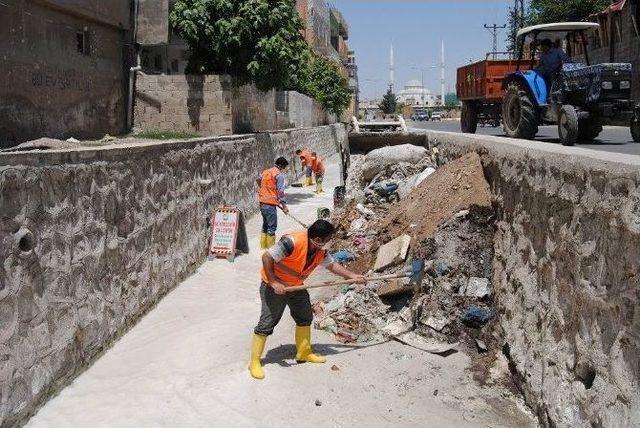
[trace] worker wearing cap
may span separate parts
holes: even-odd
[[[311,167],[312,171],[315,176],[316,186],[316,193],[322,193],[323,189],[322,185],[325,172],[325,167],[322,161],[316,152],[312,152],[311,159]]]
[[[260,210],[263,220],[260,241],[261,250],[269,248],[275,244],[275,236],[277,228],[277,207],[281,208],[283,212],[288,213],[284,191],[286,184],[284,172],[289,163],[284,157],[279,157],[275,162],[274,166],[263,171],[261,175],[256,181],[259,187],[258,192],[258,197],[260,205]]]
[[[348,270],[337,263],[324,247],[328,243],[335,231],[334,225],[325,220],[317,220],[307,229],[283,236],[277,245],[262,254],[262,263],[260,292],[261,304],[261,314],[252,339],[249,369],[251,376],[258,379],[264,378],[264,371],[260,361],[265,345],[267,337],[273,333],[274,328],[280,320],[287,305],[296,324],[295,334],[296,352],[295,358],[299,362],[324,363],[327,359],[314,353],[311,346],[311,326],[313,315],[308,290],[291,291],[297,287],[302,286],[307,277],[319,266],[326,267],[329,271],[346,279],[356,279],[365,284],[365,278]]]
[[[305,174],[305,185],[310,187],[313,183],[312,178],[312,170],[311,165],[312,159],[312,152],[307,147],[303,149],[297,149],[295,153],[300,159],[302,166],[302,170]]]

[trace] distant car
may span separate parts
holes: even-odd
[[[426,113],[422,112],[418,112],[420,113],[415,113],[412,117],[413,120],[416,121],[424,121],[429,119],[429,117]]]
[[[431,121],[440,121],[442,120],[442,116],[441,113],[437,112],[433,112],[430,118]]]

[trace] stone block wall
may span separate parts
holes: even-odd
[[[296,147],[311,145],[325,157],[347,149],[346,133],[341,124],[323,127],[239,136],[97,148],[0,154],[0,277],[0,426],[12,426],[23,421],[52,394],[67,383],[179,282],[192,273],[205,258],[208,235],[206,216],[218,205],[235,205],[249,215],[257,211],[255,181],[256,175],[279,155],[294,160]]]
[[[442,163],[473,151],[480,154],[486,178],[490,186],[497,215],[497,230],[494,242],[493,281],[498,319],[505,339],[504,353],[508,354],[515,379],[543,426],[554,427],[600,426],[605,427],[636,426],[640,418],[640,157],[530,141],[476,135],[427,131],[394,138],[391,142],[385,135],[367,135],[360,139],[357,149],[367,151],[389,144],[399,144],[403,138],[412,144],[438,147]]]
[[[134,126],[143,130],[189,132],[204,136],[213,136],[259,132],[271,130],[328,125],[336,122],[335,116],[326,113],[316,101],[302,94],[291,91],[280,93],[273,91],[261,92],[251,85],[234,88],[230,76],[206,75],[156,75],[138,74],[136,81],[136,91],[134,111]],[[279,101],[275,100],[277,96],[281,97]]]
[[[479,151],[498,213],[493,279],[500,322],[505,334],[505,347],[528,404],[533,408],[543,426],[633,426],[640,418],[640,164],[639,158],[517,140],[504,141],[498,138],[428,133],[429,144],[438,144],[445,156],[456,157],[470,151]]]

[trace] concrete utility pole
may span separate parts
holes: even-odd
[[[444,46],[444,42],[442,39],[441,44],[441,105],[445,107],[445,59]]]
[[[512,28],[513,34],[509,36],[512,37],[513,49],[512,55],[515,59],[518,54],[518,48],[517,39],[515,33],[520,29],[524,27],[525,17],[525,9],[524,0],[514,0],[513,17],[513,24],[515,28],[513,30]]]
[[[498,29],[502,29],[506,28],[506,24],[501,26],[499,26],[496,24],[490,25],[484,24],[484,28],[489,30],[493,37],[493,46],[492,51],[494,61],[496,58],[496,53],[498,49],[497,46],[497,37]]]

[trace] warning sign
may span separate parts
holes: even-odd
[[[236,207],[220,207],[213,214],[211,223],[212,231],[209,249],[211,254],[216,257],[226,257],[232,262],[238,250],[248,253],[248,249],[245,226],[242,213]]]

